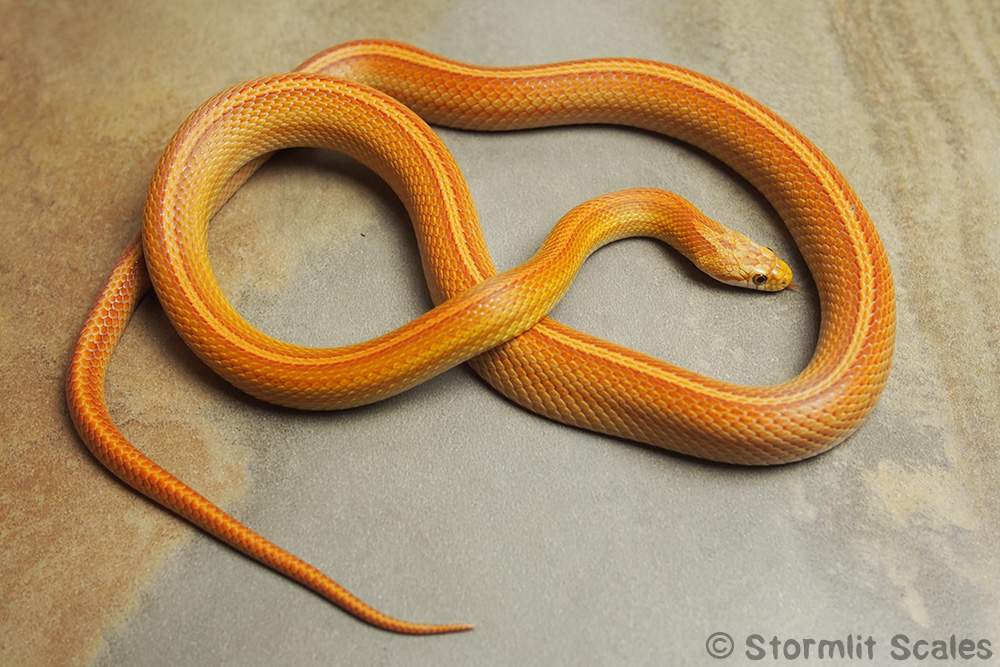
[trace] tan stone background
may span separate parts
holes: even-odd
[[[0,661],[4,664],[487,664],[702,663],[707,634],[806,636],[874,635],[886,657],[891,635],[988,637],[1000,649],[999,491],[1000,370],[997,286],[1000,279],[1000,9],[996,2],[663,3],[415,2],[3,3],[0,12],[0,327],[3,403],[0,413]],[[775,108],[827,152],[866,202],[890,253],[898,288],[899,333],[895,371],[877,411],[849,443],[814,461],[767,471],[709,465],[546,422],[504,401],[462,367],[384,404],[340,414],[303,414],[262,405],[230,389],[189,354],[151,297],[141,306],[114,361],[107,387],[112,408],[124,431],[157,460],[260,531],[304,556],[383,609],[417,621],[474,621],[478,630],[463,636],[410,640],[375,631],[213,541],[124,488],[90,457],[72,431],[60,392],[70,345],[102,278],[137,226],[151,169],[172,131],[201,100],[240,80],[286,70],[327,45],[362,37],[397,38],[456,59],[498,66],[620,54],[674,62],[722,79]],[[424,311],[429,303],[404,211],[384,184],[348,160],[311,151],[292,151],[270,162],[225,209],[212,228],[211,253],[222,287],[246,317],[269,333],[302,343],[330,345],[371,337]],[[800,262],[772,209],[724,166],[674,141],[602,126],[495,135],[441,131],[470,182],[497,265],[511,267],[529,256],[558,216],[586,198],[624,187],[659,186],[684,194],[709,213]],[[817,306],[811,291],[768,298],[715,286],[655,244],[630,240],[591,259],[556,315],[574,326],[711,374],[744,383],[789,377],[806,362],[816,335]]]

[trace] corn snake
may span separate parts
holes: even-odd
[[[366,404],[397,393],[465,361],[500,392],[527,408],[565,423],[705,458],[740,464],[778,464],[817,455],[844,440],[869,413],[887,380],[893,348],[895,320],[892,278],[882,244],[860,201],[830,161],[794,128],[742,93],[697,73],[659,63],[626,59],[591,60],[520,68],[481,68],[443,59],[402,44],[367,41],[344,44],[315,55],[292,73],[243,83],[209,100],[191,115],[169,143],[151,183],[142,234],[124,251],[81,331],[68,374],[68,404],[79,433],[94,455],[122,480],[219,539],[322,595],[361,620],[388,630],[417,635],[459,631],[471,626],[418,624],[395,619],[367,605],[320,571],[250,530],[139,452],[116,428],[104,402],[104,373],[136,303],[152,287],[181,337],[203,361],[236,386],[263,400],[303,409],[337,409]],[[652,236],[668,242],[719,279],[778,290],[791,278],[781,261],[713,222],[676,195],[654,190],[627,190],[581,204],[562,219],[533,259],[499,275],[489,255],[464,178],[448,152],[425,122],[464,129],[507,130],[563,124],[612,123],[647,129],[688,142],[726,162],[764,194],[787,224],[813,275],[820,296],[822,319],[817,349],[800,375],[779,385],[745,388],[714,380],[578,332],[545,316],[569,287],[579,265],[599,246],[627,236]],[[248,325],[218,289],[207,260],[207,225],[213,214],[273,151],[305,144],[348,153],[380,174],[400,196],[413,222],[435,309],[390,333],[365,343],[334,349],[303,348],[272,339]],[[742,276],[719,248],[743,247],[763,267]]]

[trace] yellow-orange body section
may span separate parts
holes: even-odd
[[[178,130],[160,162],[149,190],[143,234],[124,252],[83,328],[67,378],[69,405],[79,433],[98,459],[127,483],[222,540],[324,596],[364,621],[392,631],[421,634],[464,630],[470,626],[414,624],[389,617],[363,603],[326,575],[250,530],[144,456],[115,427],[104,402],[104,375],[111,355],[139,298],[153,285],[170,320],[196,354],[231,383],[264,400],[298,408],[337,409],[369,403],[405,390],[466,360],[498,391],[529,409],[562,422],[709,459],[744,464],[776,464],[813,456],[843,441],[867,416],[887,380],[894,342],[894,291],[885,252],[864,207],[831,162],[801,134],[759,103],[710,78],[670,65],[623,58],[506,69],[482,68],[449,61],[401,44],[357,41],[317,54],[293,73],[242,84],[204,103]],[[567,214],[530,261],[501,275],[495,272],[463,174],[427,123],[479,130],[504,130],[564,124],[611,123],[642,128],[690,142],[730,165],[763,193],[785,221],[813,275],[820,297],[822,320],[815,356],[798,376],[782,384],[749,388],[714,380],[576,331],[545,316],[568,288],[581,263],[597,247],[624,236],[652,236],[668,242],[697,263],[713,264],[713,236],[720,228],[679,197],[657,190],[628,190],[591,200]],[[207,224],[216,211],[273,151],[290,146],[319,146],[347,153],[381,174],[400,196],[413,221],[431,294],[438,307],[395,331],[365,343],[334,349],[303,348],[273,339],[248,325],[220,292],[207,259]]]

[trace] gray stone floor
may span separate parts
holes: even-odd
[[[7,664],[704,664],[708,635],[727,631],[738,644],[727,664],[747,663],[744,640],[753,633],[781,638],[875,636],[877,664],[890,662],[890,637],[987,639],[1000,651],[1000,558],[997,553],[1000,332],[995,312],[1000,256],[996,211],[1000,209],[1000,29],[991,3],[635,3],[438,3],[289,3],[5,7],[10,24],[0,35],[2,292],[4,473],[0,477],[0,662]],[[390,37],[461,60],[499,66],[623,54],[677,63],[722,79],[776,109],[832,157],[866,204],[889,250],[898,287],[898,340],[893,376],[872,417],[848,443],[815,460],[772,470],[710,465],[552,423],[513,406],[462,367],[380,405],[338,414],[304,414],[261,404],[229,388],[188,353],[153,298],[142,304],[112,366],[107,393],[122,430],[160,462],[264,534],[306,558],[385,611],[422,622],[475,622],[476,631],[459,636],[408,639],[373,630],[193,529],[120,485],[87,454],[66,417],[60,388],[71,343],[102,278],[137,226],[151,169],[174,128],[204,98],[237,81],[287,69],[327,45],[362,37]],[[273,335],[303,344],[328,345],[368,339],[430,307],[412,234],[399,202],[380,180],[344,158],[314,151],[289,151],[268,164],[225,208],[211,229],[212,261],[225,292],[251,321]],[[495,135],[441,131],[470,183],[496,263],[507,268],[527,259],[560,215],[589,197],[625,187],[652,186],[676,190],[713,216],[778,249],[801,275],[802,261],[768,204],[724,166],[681,144],[639,132],[596,126]],[[766,296],[716,286],[654,242],[625,241],[590,260],[555,315],[573,326],[726,380],[759,384],[789,378],[807,362],[817,333],[818,307],[813,291]]]

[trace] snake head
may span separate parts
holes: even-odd
[[[760,244],[742,233],[710,218],[685,199],[673,195],[681,205],[679,232],[665,239],[667,243],[673,245],[692,261],[698,268],[713,278],[728,285],[759,291],[778,292],[790,286],[793,281],[793,273],[788,264],[777,256],[773,249]]]
[[[713,249],[694,261],[704,271],[716,279],[724,283],[757,291],[776,292],[791,286],[793,274],[788,264],[777,256],[773,249],[761,245],[737,231],[727,228],[721,228],[721,233],[713,237],[711,244]]]

